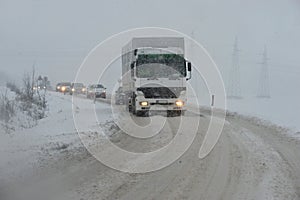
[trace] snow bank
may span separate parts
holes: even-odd
[[[275,125],[284,128],[288,132],[294,137],[300,138],[300,118],[298,112],[296,112],[300,110],[300,97],[291,97],[284,95],[286,96],[277,96],[269,98],[245,97],[238,99],[227,99],[227,110],[230,114],[239,115],[242,117],[246,117],[254,121],[258,124],[267,125]],[[191,97],[188,102],[189,104],[194,105],[198,104],[195,97]],[[209,107],[208,104],[203,105],[200,101],[200,106]]]
[[[47,97],[49,110],[46,118],[41,119],[37,125],[28,129],[19,129],[9,134],[4,133],[1,129],[0,132],[1,137],[0,144],[0,181],[6,182],[15,178],[19,178],[34,173],[40,164],[41,160],[44,160],[48,157],[49,158],[55,157],[55,154],[59,154],[65,151],[82,147],[76,128],[74,124],[72,109],[72,96],[54,92],[49,92]],[[110,109],[110,105],[106,104],[97,103],[98,122],[104,125],[111,115],[110,112],[105,112]],[[93,104],[92,100],[78,97],[77,103],[79,101],[81,105],[76,105],[81,112],[85,112],[86,107],[90,108],[89,104]],[[89,122],[90,118],[86,117],[86,122]],[[95,126],[100,124],[94,124]]]

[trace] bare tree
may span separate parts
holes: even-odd
[[[32,75],[25,73],[23,79],[23,92],[21,96],[21,100],[29,102],[33,102],[34,98],[34,94],[35,78],[35,68],[33,67],[32,71]]]

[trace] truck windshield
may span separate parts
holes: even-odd
[[[152,77],[159,78],[175,76],[184,77],[186,76],[186,71],[185,62],[184,58],[180,55],[174,54],[142,54],[138,56],[138,57],[136,65],[137,66],[136,73],[137,77],[142,78],[150,78]]]

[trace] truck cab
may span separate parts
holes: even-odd
[[[130,66],[127,71],[127,75],[124,74],[122,79],[128,100],[128,110],[134,114],[139,115],[148,115],[149,111],[167,111],[168,116],[174,116],[183,115],[186,109],[186,100],[187,102],[186,87],[187,82],[191,77],[191,64],[184,59],[184,49],[182,44],[183,38],[172,38],[170,43],[178,45],[176,46],[168,46],[168,41],[164,41],[163,38],[159,38],[159,41],[163,41],[164,45],[159,46],[158,40],[151,38],[153,47],[149,46],[151,43],[148,39],[148,46],[144,47],[139,46],[139,47],[132,50],[133,55],[129,55],[130,62]]]

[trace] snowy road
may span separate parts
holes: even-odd
[[[300,199],[300,141],[287,135],[287,130],[281,129],[275,126],[259,124],[249,118],[232,115],[227,116],[225,126],[221,137],[213,151],[204,159],[198,159],[198,152],[210,120],[209,113],[205,113],[201,116],[200,125],[194,143],[184,155],[171,165],[161,170],[144,174],[133,174],[116,171],[102,164],[87,152],[74,132],[73,144],[43,159],[43,167],[39,167],[30,186],[25,187],[27,192],[17,189],[24,200],[28,192],[32,195],[35,190],[36,199],[42,195],[56,199],[133,199],[205,199],[209,200],[220,199],[226,200],[239,199],[276,199],[281,200]],[[176,134],[180,118],[178,117],[168,118],[157,116],[166,121],[161,133],[148,140],[135,139],[118,131],[111,121],[110,105],[99,102],[96,111],[100,117],[102,126],[108,126],[107,130],[117,133],[111,135],[111,141],[123,149],[138,152],[155,149],[168,143]],[[78,112],[85,112],[83,104],[91,104],[90,100],[82,99],[82,105],[77,105]],[[148,118],[133,118],[139,123],[147,123]],[[185,117],[191,120],[197,115],[188,111]],[[70,97],[62,97],[65,103],[70,102]],[[60,132],[56,137],[63,137]],[[33,199],[30,195],[27,199]]]

